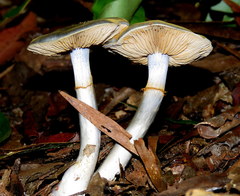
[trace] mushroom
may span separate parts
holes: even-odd
[[[73,68],[75,83],[76,95],[78,99],[95,108],[97,108],[94,92],[89,60],[89,47],[93,45],[103,44],[110,39],[117,35],[129,26],[126,20],[119,18],[106,18],[104,19],[94,20],[82,23],[58,30],[52,33],[38,37],[32,41],[28,47],[28,50],[37,53],[48,56],[55,56],[65,52],[70,51],[70,54]],[[95,168],[98,156],[100,144],[100,131],[91,123],[86,119],[80,115],[79,115],[81,142],[80,151],[76,161],[65,173],[61,181],[53,191],[52,195],[64,196],[74,194],[86,190],[87,187]]]
[[[168,69],[168,65],[173,66],[177,66],[190,63],[196,60],[206,56],[212,51],[212,47],[211,43],[208,39],[189,30],[179,26],[158,20],[154,20],[135,24],[134,24],[121,34],[118,39],[112,40],[105,44],[105,47],[128,58],[134,62],[139,64],[148,65],[148,79],[143,95],[141,102],[132,120],[126,130],[132,135],[131,143],[132,143],[139,138],[144,137],[158,110],[165,93],[165,85]],[[109,180],[113,180],[116,174],[120,173],[119,165],[121,165],[124,169],[131,157],[131,153],[116,143],[113,148],[96,172],[100,174],[100,176]]]

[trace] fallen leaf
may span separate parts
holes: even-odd
[[[14,163],[12,167],[11,168],[12,171],[10,176],[11,180],[10,178],[10,183],[9,188],[11,193],[13,193],[13,195],[23,195],[24,193],[24,189],[23,185],[20,180],[19,173],[20,168],[21,164],[20,158],[17,158]]]
[[[142,138],[139,139],[134,141],[134,144],[137,151],[140,157],[144,164],[146,170],[152,183],[156,189],[160,192],[166,189],[166,185],[162,177],[161,166],[156,154],[154,154],[153,149],[150,147],[148,150]]]
[[[226,167],[226,164],[231,165],[231,161],[233,161],[239,157],[240,153],[240,148],[239,144],[240,136],[240,127],[238,126],[219,138],[218,138],[213,142],[203,148],[197,153],[197,157],[202,156],[200,157],[204,157],[205,163],[211,171],[215,171],[216,169],[220,170],[222,166],[223,167]]]
[[[136,111],[136,110],[138,107],[141,101],[143,93],[141,92],[135,91],[135,92],[131,94],[129,98],[128,98],[126,102],[127,106],[128,107],[124,110],[131,111]]]
[[[238,194],[233,194],[219,193],[215,193],[208,191],[207,191],[203,189],[190,189],[192,190],[188,190],[185,195],[186,196],[238,196]]]
[[[123,117],[126,116],[127,114],[125,111],[121,110],[120,110],[116,112],[115,111],[115,115],[117,119],[125,118]]]
[[[232,90],[235,88],[238,83],[240,83],[240,62],[239,60],[239,65],[235,67],[228,69],[219,73],[219,75],[220,77],[229,89]],[[233,62],[229,62],[230,65]]]
[[[68,142],[72,140],[77,134],[75,133],[67,132],[63,132],[65,133],[60,133],[52,135],[47,136],[43,135],[42,135],[34,142],[38,144],[41,143],[47,143],[62,142]]]
[[[100,130],[104,133],[106,134],[117,142],[131,152],[137,155],[137,153],[133,145],[130,141],[131,135],[117,123],[102,113],[93,108],[81,101],[73,97],[62,91],[59,91],[60,94],[84,117],[90,121],[93,124]]]
[[[14,60],[18,63],[23,63],[27,65],[27,67],[28,67],[33,70],[37,73],[41,75],[43,75],[48,72],[55,71],[60,71],[71,70],[72,68],[72,66],[70,58],[68,55],[63,55],[56,57],[51,57],[38,54],[28,51],[27,48],[23,48],[14,58]]]
[[[90,182],[87,188],[86,193],[87,193],[92,196],[104,196],[104,189],[106,185],[107,181],[106,179],[102,178],[101,177],[99,173],[96,174],[92,177]]]
[[[195,127],[198,131],[201,136],[207,139],[210,139],[218,137],[219,135],[224,133],[237,126],[240,124],[239,114],[240,110],[240,106],[238,105],[230,109],[225,112],[213,117],[212,118],[208,120],[197,124]]]
[[[59,113],[66,109],[67,107],[68,102],[64,99],[63,98],[59,93],[53,93],[49,96],[49,100],[48,102],[49,106],[47,110],[46,118],[47,118],[59,115]]]
[[[149,136],[148,139],[148,146],[151,150],[152,152],[156,154],[157,146],[159,138],[158,136]]]
[[[216,73],[221,72],[227,70],[231,68],[236,68],[240,66],[240,62],[239,59],[234,56],[230,55],[227,56],[227,55],[219,53],[215,53],[208,56],[208,58],[205,58],[198,61],[192,62],[191,65],[195,67],[202,68],[208,70],[213,73]]]
[[[220,83],[212,86],[204,90],[199,92],[195,95],[190,97],[190,96],[185,98],[185,103],[183,107],[183,111],[184,115],[192,117],[199,118],[207,119],[211,117],[215,114],[215,111],[213,106],[219,101],[223,101],[230,104],[232,103],[232,97],[230,92],[228,88],[222,83]]]
[[[49,195],[52,191],[53,187],[59,183],[59,181],[58,180],[54,181],[51,183],[47,185],[43,188],[31,196],[39,196],[42,195],[40,196]]]
[[[9,169],[5,169],[3,172],[2,179],[0,181],[0,192],[2,196],[14,196],[7,190],[8,184],[9,186],[10,180],[11,170]]]
[[[119,91],[115,93],[113,98],[105,107],[102,111],[102,113],[106,115],[107,114],[118,104],[129,97],[131,95],[135,92],[135,90],[131,88],[124,87],[119,90]]]
[[[39,164],[35,164],[34,167],[31,167],[31,163],[26,166],[25,165],[25,169],[20,171],[19,174],[19,178],[21,179],[21,183],[23,184],[26,189],[26,190],[25,194],[32,195],[37,191],[41,184],[42,185],[45,179],[52,179],[52,176],[56,171],[64,166],[64,163],[58,162],[56,163],[51,163]],[[28,166],[28,170],[27,168]]]
[[[161,192],[161,193],[154,194],[154,196],[170,196],[183,195],[185,194],[187,190],[194,188],[212,188],[217,187],[215,188],[224,187],[225,184],[230,181],[226,176],[227,175],[212,174],[208,174],[210,175],[203,175],[190,178],[180,183],[170,187],[166,190]]]
[[[12,59],[16,53],[20,51],[26,43],[20,40],[21,37],[28,32],[32,31],[36,29],[36,16],[34,13],[30,12],[23,20],[20,24],[16,25],[17,26],[7,28],[0,31],[0,48],[5,49],[0,51],[0,65],[1,65],[8,61]]]
[[[146,186],[148,180],[149,180],[146,170],[145,170],[143,165],[140,160],[133,158],[131,161],[132,168],[130,169],[128,168],[125,172],[125,176],[127,180],[133,184],[138,187],[145,186]]]
[[[203,148],[196,154],[201,155],[205,155],[209,153],[210,151],[213,154],[217,154],[213,152],[219,148],[219,146],[223,145],[228,146],[229,150],[229,154],[231,149],[232,148],[238,144],[240,140],[240,128],[239,126],[233,129],[229,132],[216,140]]]
[[[6,26],[6,25],[12,21],[17,17],[22,14],[26,12],[26,8],[28,4],[29,4],[31,0],[25,0],[23,3],[17,6],[12,6],[12,8],[11,8],[6,12],[4,14],[0,20],[0,27],[1,29]]]

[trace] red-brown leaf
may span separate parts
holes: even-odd
[[[42,136],[35,142],[38,143],[45,143],[60,142],[67,142],[74,138],[76,135],[76,133],[58,133],[60,134],[56,134],[48,136]]]
[[[164,181],[163,181],[161,169],[159,160],[156,155],[156,153],[155,155],[151,146],[148,150],[142,138],[139,139],[134,141],[134,144],[137,151],[144,164],[146,170],[148,174],[150,179],[156,189],[160,192],[166,189],[166,186]],[[155,146],[154,144],[153,146]]]
[[[35,29],[36,29],[36,16],[34,13],[30,12],[21,22],[21,23],[15,26],[9,28],[3,29],[5,30],[0,31],[0,48],[2,49],[0,52],[0,65],[12,59],[16,53],[20,51],[22,47],[26,44],[22,41],[20,41],[20,37],[21,39],[25,33],[32,31]]]

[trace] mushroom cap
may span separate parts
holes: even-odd
[[[212,47],[211,43],[208,39],[203,36],[196,34],[189,30],[185,28],[159,20],[146,21],[148,22],[137,23],[132,25],[125,31],[120,35],[118,39],[114,40],[114,39],[105,44],[104,47],[109,49],[122,55],[128,58],[134,62],[146,65],[148,60],[147,59],[148,55],[156,53],[168,54],[169,58],[169,64],[174,66],[191,63],[191,62],[206,56],[212,51]]]
[[[92,45],[96,45],[104,43],[118,34],[128,27],[129,24],[127,20],[120,18],[108,18],[88,21],[57,30],[51,33],[35,38],[30,44],[27,49],[30,51],[44,55],[49,56],[56,56],[60,53],[72,50],[76,48],[88,48]]]

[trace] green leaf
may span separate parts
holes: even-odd
[[[95,0],[95,1],[92,8],[93,15],[93,19],[97,19],[100,18],[100,15],[102,11],[107,4],[112,2],[114,0]]]
[[[5,18],[14,17],[24,12],[26,7],[29,3],[31,0],[25,0],[22,4],[16,7],[14,7],[8,11],[5,15],[3,15],[4,20]]]
[[[170,118],[166,118],[164,119],[170,122],[175,124],[190,125],[196,125],[198,122],[191,120],[175,120]]]
[[[15,18],[21,14],[25,13],[26,8],[28,4],[29,4],[31,0],[25,0],[22,4],[16,7],[14,7],[7,12],[3,15],[2,19],[0,19],[0,28],[4,28],[6,24],[7,24],[13,20]]]
[[[211,10],[217,12],[219,12],[223,14],[223,20],[221,21],[225,22],[229,22],[234,20],[234,16],[233,18],[231,15],[233,12],[231,8],[222,0],[223,1],[221,1],[217,4],[211,7]],[[208,14],[205,20],[207,22],[211,22],[212,20],[211,16],[208,12]],[[240,4],[240,0],[231,0],[234,2],[238,4]]]
[[[145,15],[145,11],[143,7],[141,6],[140,6],[135,13],[130,21],[130,24],[132,24],[145,21],[146,17]]]
[[[125,0],[95,0],[92,10],[94,16],[93,18],[95,19],[111,17],[118,17],[123,18],[129,21],[133,20],[135,22],[145,21],[145,13],[143,8],[139,6],[141,5],[139,4],[143,1],[141,0],[133,0],[129,1]]]
[[[8,138],[11,134],[11,130],[9,120],[5,117],[3,113],[0,112],[0,143]]]
[[[211,7],[211,10],[216,11],[222,12],[225,13],[233,13],[232,9],[222,0],[221,2]],[[231,0],[234,2],[238,4],[240,4],[240,0]]]

